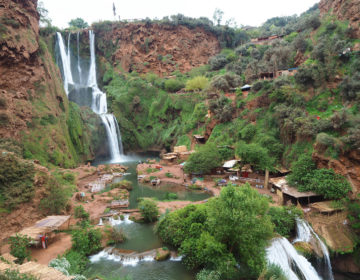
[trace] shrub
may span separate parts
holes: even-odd
[[[265,271],[263,277],[260,276],[259,280],[284,280],[288,279],[283,271],[280,266],[273,264],[268,264],[268,266]]]
[[[86,228],[77,229],[72,231],[72,249],[82,254],[87,256],[95,253],[99,250],[101,249],[101,241],[102,235],[100,230],[90,227],[84,227]]]
[[[186,82],[186,87],[184,88],[188,91],[200,91],[206,88],[208,84],[208,79],[204,76],[198,76],[196,77],[191,79]]]
[[[8,125],[10,121],[10,119],[7,113],[3,112],[1,112],[0,115],[0,127],[4,127]]]
[[[44,197],[40,202],[40,209],[47,212],[49,214],[54,214],[58,215],[62,213],[65,209],[67,207],[69,198],[71,194],[68,189],[64,186],[61,185],[55,178],[51,177],[47,178],[46,191],[45,199]]]
[[[33,185],[35,172],[33,164],[27,161],[21,159],[10,153],[4,152],[0,154],[0,193],[5,199],[5,205],[10,209],[15,208],[19,204],[29,201],[33,197],[34,193],[34,189]]]
[[[360,98],[360,74],[356,72],[352,77],[346,76],[340,84],[341,94],[344,100],[350,101],[355,100]]]
[[[80,205],[75,207],[74,214],[75,218],[77,218],[83,220],[89,220],[89,216],[90,216],[88,212],[85,211],[82,205]]]
[[[81,274],[85,271],[86,267],[90,261],[89,260],[85,255],[78,252],[74,250],[70,250],[64,255],[70,264],[70,267],[68,271],[70,275]]]
[[[138,207],[143,218],[144,218],[145,222],[152,222],[156,221],[159,214],[158,208],[155,202],[149,199],[144,199],[139,203]]]
[[[281,235],[287,237],[289,237],[291,231],[295,230],[296,222],[295,218],[301,216],[302,212],[298,209],[294,207],[291,208],[287,207],[270,207],[269,210],[268,214],[270,215],[272,223],[274,223],[275,227],[275,231]]]
[[[169,79],[164,82],[165,89],[166,91],[171,92],[176,92],[183,88],[184,88],[184,83],[181,81],[177,79]]]
[[[110,239],[108,243],[109,244],[114,244],[123,243],[127,238],[122,228],[116,227],[110,227],[109,237]]]
[[[296,186],[305,185],[309,183],[309,179],[308,174],[310,174],[316,167],[311,157],[311,155],[307,154],[302,154],[298,159],[297,161],[292,164],[291,168],[292,172],[287,176],[287,181],[288,181],[290,185]]]
[[[333,137],[325,133],[319,133],[316,138],[316,142],[326,147],[332,147],[335,143],[335,141]]]
[[[17,234],[14,236],[10,236],[9,238],[10,250],[10,254],[17,258],[16,262],[20,264],[22,264],[23,263],[25,259],[30,260],[30,250],[29,250],[31,238],[25,235]]]
[[[170,200],[174,200],[178,199],[178,195],[175,193],[166,193],[165,198],[165,199]]]
[[[230,121],[233,117],[235,110],[231,103],[231,100],[223,96],[222,95],[219,99],[213,100],[210,101],[209,109],[214,113],[217,119],[221,122],[226,122]]]
[[[7,105],[7,103],[5,99],[1,97],[0,98],[0,109],[6,109]]]
[[[215,56],[214,56],[209,59],[209,63],[211,70],[218,70],[224,67],[228,62],[228,61],[225,55],[224,54],[220,54]]]
[[[221,276],[220,272],[214,271],[203,269],[201,271],[196,274],[196,280],[220,280]]]
[[[335,173],[333,169],[317,169],[307,175],[309,183],[306,185],[300,186],[299,191],[312,191],[320,195],[322,195],[327,199],[339,199],[346,196],[351,189],[350,185],[343,176]]]
[[[37,277],[29,274],[20,273],[19,271],[15,270],[8,269],[3,272],[0,272],[0,279],[3,280],[40,280]]]
[[[191,154],[186,163],[184,169],[186,173],[196,173],[205,174],[210,172],[214,168],[219,166],[221,162],[221,156],[216,145],[213,143],[207,143],[199,148],[195,153]]]

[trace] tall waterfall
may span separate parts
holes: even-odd
[[[95,113],[99,115],[106,130],[110,153],[112,162],[119,162],[122,160],[123,152],[123,147],[119,127],[115,115],[107,113],[107,105],[106,94],[99,89],[97,84],[96,71],[95,40],[95,35],[93,31],[89,29],[90,53],[90,65],[87,79],[83,78],[84,73],[80,61],[79,32],[77,35],[77,62],[76,67],[71,68],[71,51],[70,47],[71,33],[68,37],[68,45],[66,49],[62,36],[58,31],[57,36],[57,40],[61,62],[65,91],[69,98],[81,105],[87,104],[87,96],[90,90],[91,104],[88,104]],[[78,76],[75,82],[73,72],[76,69]]]
[[[323,255],[324,263],[324,269],[322,269],[325,279],[332,280],[334,280],[329,254],[327,247],[324,243],[315,232],[312,227],[308,224],[308,222],[302,219],[298,218],[296,220],[297,236],[293,243],[297,242],[301,241],[299,242],[315,243],[316,247],[317,245],[321,251]]]
[[[299,254],[298,254],[296,250],[292,245],[285,237],[273,239],[271,246],[267,248],[266,253],[268,262],[276,265],[280,266],[286,275],[289,280],[321,280],[315,269],[307,259]]]

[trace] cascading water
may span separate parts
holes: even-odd
[[[90,51],[90,63],[88,76],[87,80],[83,78],[84,72],[82,69],[80,61],[79,32],[77,35],[77,66],[78,78],[75,83],[71,66],[71,52],[70,45],[71,35],[68,36],[68,45],[66,49],[62,36],[58,31],[57,36],[57,42],[61,59],[64,87],[67,95],[80,105],[86,104],[86,98],[85,94],[87,94],[89,89],[91,92],[91,108],[95,113],[99,115],[106,130],[110,153],[112,162],[121,162],[123,154],[123,149],[120,132],[117,121],[114,115],[107,113],[107,105],[106,94],[99,89],[97,84],[96,73],[95,39],[95,35],[93,31],[89,29]],[[72,87],[72,91],[77,91],[74,98],[71,91],[70,84]]]
[[[308,224],[308,222],[302,219],[298,218],[296,220],[297,236],[293,243],[300,242],[306,242],[308,243],[314,241],[319,248],[320,249],[321,249],[324,261],[324,269],[322,269],[324,275],[324,279],[333,280],[334,280],[329,254],[327,247],[324,243],[315,232],[312,227]]]
[[[299,254],[298,254],[296,250],[292,245],[285,237],[273,239],[271,246],[267,248],[266,253],[267,259],[269,263],[274,264],[280,266],[286,275],[288,279],[293,280],[321,280],[315,269],[307,259]]]

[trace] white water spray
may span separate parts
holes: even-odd
[[[280,266],[286,275],[289,280],[297,280],[301,279],[308,280],[321,280],[315,269],[307,259],[299,254],[297,252],[290,242],[286,238],[282,237],[273,239],[271,246],[267,248],[266,253],[268,262],[276,265]],[[296,273],[297,272],[302,274],[298,276]],[[298,268],[295,272],[294,267]]]
[[[93,31],[89,29],[90,51],[90,65],[88,78],[85,85],[83,84],[82,77],[82,71],[80,63],[79,44],[79,32],[77,35],[77,43],[78,59],[77,66],[79,74],[79,80],[76,87],[83,88],[91,88],[92,96],[92,100],[91,109],[100,116],[106,130],[110,153],[112,162],[118,162],[122,161],[123,152],[123,148],[121,140],[121,136],[117,121],[113,114],[107,114],[107,105],[106,94],[99,89],[97,84],[96,73],[95,39],[95,35]],[[69,95],[69,84],[74,84],[71,68],[71,58],[70,43],[71,35],[68,36],[68,45],[67,50],[61,35],[58,31],[57,36],[63,70],[64,87],[67,95]]]
[[[325,272],[326,274],[326,279],[330,280],[334,280],[330,259],[329,252],[326,245],[324,243],[315,232],[312,227],[308,224],[308,222],[302,219],[298,218],[297,217],[296,222],[297,236],[293,243],[298,242],[306,242],[308,243],[312,241],[312,240],[316,242],[319,246],[322,252],[324,260],[325,266],[324,274]]]
[[[77,65],[79,77],[79,83],[82,84],[82,70],[80,64],[80,34],[81,33],[77,32]]]

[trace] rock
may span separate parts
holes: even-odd
[[[157,261],[164,261],[170,258],[170,251],[166,248],[167,249],[163,248],[160,248],[156,250],[156,254],[155,259]]]
[[[310,258],[314,257],[316,255],[314,249],[310,243],[304,242],[296,242],[294,245],[295,249],[301,254],[307,258],[307,259]]]

